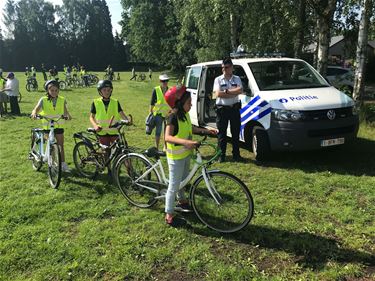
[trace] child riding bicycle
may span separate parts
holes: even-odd
[[[175,227],[185,224],[185,221],[173,216],[175,209],[175,198],[177,193],[178,204],[176,205],[176,209],[187,212],[191,211],[190,206],[182,190],[176,192],[179,188],[181,182],[186,178],[189,173],[190,159],[193,149],[200,144],[196,141],[192,140],[192,133],[203,134],[207,134],[216,135],[217,131],[201,128],[193,127],[190,120],[189,112],[191,108],[191,97],[185,86],[174,86],[167,91],[165,95],[165,100],[172,109],[167,119],[167,124],[165,132],[165,139],[167,150],[167,158],[169,170],[169,183],[166,195],[165,212],[165,220],[168,225]]]
[[[71,120],[71,116],[68,111],[66,105],[67,104],[65,98],[59,95],[59,83],[55,80],[48,80],[45,84],[46,96],[41,98],[31,113],[31,117],[35,119],[38,114],[46,116],[52,118],[57,118],[63,115],[66,119]],[[64,129],[62,125],[63,121],[61,120],[55,123],[55,134],[57,142],[61,149],[61,168],[63,172],[69,172],[70,170],[65,160],[64,147]],[[43,129],[48,130],[48,121],[42,118],[43,125]]]

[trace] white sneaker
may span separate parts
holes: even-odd
[[[62,172],[70,172],[71,171],[66,162],[62,162],[61,164],[61,168]]]

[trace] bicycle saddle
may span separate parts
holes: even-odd
[[[151,147],[149,148],[145,151],[145,155],[149,157],[152,157],[158,159],[160,157],[166,156],[166,153],[164,151],[160,151],[155,147]]]

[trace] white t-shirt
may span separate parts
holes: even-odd
[[[5,85],[5,88],[9,88],[11,89],[6,91],[6,92],[8,96],[18,96],[19,94],[19,83],[18,79],[14,77],[13,79],[8,79]]]
[[[238,76],[234,75],[228,80],[224,78],[224,74],[215,78],[213,90],[214,92],[219,91],[223,91],[226,89],[230,89],[234,88],[239,87],[243,88],[241,80]],[[239,102],[239,100],[238,96],[234,96],[233,98],[223,98],[217,97],[216,102],[217,105],[232,105]]]

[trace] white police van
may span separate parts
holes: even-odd
[[[241,78],[243,86],[243,93],[240,97],[241,103],[241,128],[240,139],[244,142],[253,150],[256,160],[265,160],[271,151],[294,150],[309,150],[345,144],[355,139],[358,131],[359,121],[352,99],[332,86],[310,65],[303,60],[291,58],[272,58],[241,58],[232,60],[234,67],[234,74]],[[213,84],[216,77],[222,74],[221,61],[212,61],[191,65],[186,68],[185,79],[184,83],[192,97],[192,107],[190,111],[191,122],[195,125],[210,128],[216,128],[215,98],[213,94]],[[226,133],[230,137],[230,127]]]

